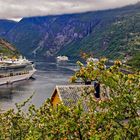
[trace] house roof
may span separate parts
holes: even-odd
[[[52,95],[51,98],[52,100],[53,98],[57,92],[58,94],[58,95],[60,99],[63,103],[63,104],[67,106],[71,106],[72,104],[76,104],[80,99],[82,96],[94,93],[94,86],[92,85],[63,85],[59,86],[56,86],[55,90]]]

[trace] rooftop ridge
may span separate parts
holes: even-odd
[[[57,88],[62,87],[91,87],[95,85],[84,85],[80,84],[82,85],[56,85]]]

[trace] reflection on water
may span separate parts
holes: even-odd
[[[32,99],[28,105],[30,104],[34,104],[38,107],[48,98],[50,97],[56,85],[68,84],[69,80],[69,78],[73,73],[72,69],[76,69],[74,65],[69,63],[70,64],[57,65],[59,64],[44,62],[36,62],[36,65],[37,71],[34,75],[35,80],[32,79],[19,82],[9,85],[0,86],[0,109],[5,110],[12,108],[15,108],[15,103],[19,103],[24,101],[34,93],[34,95]]]

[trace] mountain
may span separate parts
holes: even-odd
[[[17,22],[10,20],[2,20],[1,18],[0,23],[0,34],[1,36],[4,35],[17,24]]]
[[[19,54],[19,53],[15,47],[11,44],[5,40],[4,39],[0,39],[0,55],[2,55],[8,57],[12,57],[20,55]]]
[[[140,3],[137,4],[115,9],[100,11],[83,13],[79,14],[73,14],[52,16],[38,17],[24,18],[13,27],[9,29],[7,33],[1,36],[13,43],[23,54],[27,56],[42,57],[54,57],[58,55],[66,55],[74,58],[80,56],[80,51],[89,52],[93,52],[96,57],[105,56],[111,59],[122,58],[126,57],[128,59],[134,58],[135,54],[139,55],[140,51]]]

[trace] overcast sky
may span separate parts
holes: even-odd
[[[37,16],[44,15],[51,15],[69,13],[75,13],[79,12],[92,11],[106,9],[114,8],[124,6],[130,4],[136,3],[136,2],[140,1],[140,0],[0,0],[0,19],[17,19],[17,20],[23,17]]]

